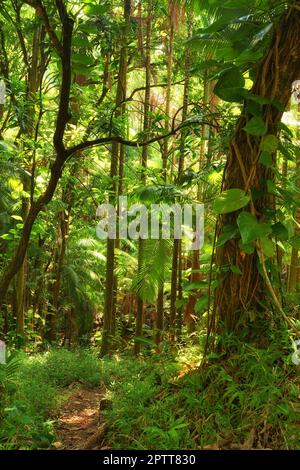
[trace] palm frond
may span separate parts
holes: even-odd
[[[133,290],[146,302],[151,303],[155,301],[159,290],[165,279],[165,275],[170,263],[171,255],[171,249],[172,245],[170,240],[158,239],[160,240],[153,240],[145,240],[143,246],[143,263],[139,273],[137,273],[133,281]]]

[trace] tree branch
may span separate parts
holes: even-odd
[[[68,16],[64,3],[60,0],[56,0],[57,7],[59,8],[59,13],[63,26],[62,55],[61,53],[62,69],[62,80],[60,92],[60,99],[55,131],[53,139],[55,149],[59,158],[64,157],[65,151],[65,147],[63,141],[66,126],[70,118],[69,109],[70,92],[72,80],[71,59],[72,36],[74,24],[74,20]]]
[[[37,14],[41,17],[44,23],[45,27],[46,30],[54,48],[61,58],[63,55],[63,46],[60,41],[50,23],[49,17],[45,8],[41,0],[24,0],[24,2],[35,9]]]
[[[67,158],[69,158],[74,154],[85,149],[109,143],[116,142],[128,146],[137,148],[147,146],[153,143],[158,142],[166,138],[177,134],[181,130],[194,124],[198,124],[210,126],[217,128],[218,127],[210,122],[202,121],[201,122],[197,121],[188,120],[177,127],[169,131],[169,132],[158,135],[148,140],[142,141],[140,142],[127,140],[120,136],[111,136],[103,137],[93,140],[83,142],[68,149],[66,151]]]

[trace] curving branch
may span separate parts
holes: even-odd
[[[128,146],[137,148],[140,147],[144,147],[156,142],[158,142],[168,137],[176,135],[180,131],[184,128],[197,124],[205,125],[209,126],[214,127],[218,129],[217,125],[210,122],[204,121],[194,120],[188,120],[175,128],[166,133],[155,136],[148,140],[140,141],[133,141],[125,139],[120,136],[111,136],[103,137],[96,139],[92,140],[88,140],[67,149],[66,150],[67,159],[76,153],[83,150],[97,146],[103,145],[109,143],[116,142]]]

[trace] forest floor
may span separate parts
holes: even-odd
[[[110,358],[100,360],[96,349],[52,349],[38,353],[18,353],[15,360],[6,365],[0,383],[0,450],[18,449],[22,450],[39,449],[66,450],[89,449],[161,449],[300,449],[300,430],[299,423],[300,401],[300,372],[290,361],[289,344],[281,338],[264,350],[229,338],[224,348],[231,349],[230,353],[211,354],[208,365],[200,369],[201,351],[198,345],[186,344],[176,352],[165,351],[160,354],[145,351],[145,357],[135,358],[129,353],[117,354]]]
[[[73,390],[70,396],[64,405],[57,419],[57,424],[55,427],[55,433],[58,440],[53,444],[53,448],[65,450],[77,450],[85,448],[90,439],[97,434],[100,422],[100,411],[99,406],[102,394],[98,386],[92,388],[82,387]],[[98,440],[91,449],[101,449],[101,444]]]

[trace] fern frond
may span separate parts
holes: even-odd
[[[170,240],[158,239],[160,240],[145,240],[143,246],[143,263],[139,273],[138,272],[133,281],[133,289],[145,302],[154,303],[159,290],[165,279],[165,275],[166,271],[169,266],[171,257],[171,244]]]

